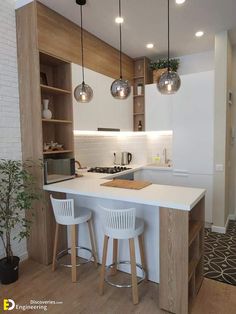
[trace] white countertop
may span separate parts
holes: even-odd
[[[182,210],[190,211],[206,193],[204,189],[184,187],[153,184],[140,190],[123,189],[119,188],[100,186],[117,175],[118,174],[112,175],[101,173],[93,173],[83,172],[83,177],[48,185],[44,185],[44,190],[53,192],[57,192],[101,198],[116,200],[161,207],[165,207]],[[132,169],[119,173],[122,175],[143,169],[150,166],[132,166]],[[160,167],[152,166],[150,168],[158,169]],[[171,168],[163,168],[167,170],[171,170]]]

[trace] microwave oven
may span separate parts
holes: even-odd
[[[44,162],[44,180],[45,184],[49,184],[67,180],[72,179],[75,177],[75,159],[73,158],[55,159],[51,158],[47,158]]]

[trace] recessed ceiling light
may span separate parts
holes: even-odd
[[[187,0],[175,0],[176,4],[182,4]]]
[[[153,43],[149,43],[145,46],[149,49],[151,49],[155,46],[154,45]]]
[[[196,37],[202,37],[204,34],[204,32],[202,31],[197,31],[195,34]]]
[[[117,18],[116,16],[115,22],[119,24],[122,24],[124,22],[124,18],[120,16],[118,16]]]

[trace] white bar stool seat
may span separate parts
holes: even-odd
[[[124,209],[110,209],[100,206],[104,212],[104,242],[103,251],[102,266],[100,278],[100,284],[99,289],[101,296],[104,291],[104,281],[111,285],[119,288],[123,288],[132,287],[133,304],[137,304],[139,301],[137,285],[143,281],[146,277],[146,261],[144,251],[144,242],[143,238],[144,228],[144,222],[141,218],[135,217],[136,208]],[[111,274],[115,274],[117,270],[117,264],[131,264],[131,270],[132,284],[128,285],[114,284],[109,281],[107,277],[107,270],[112,270]],[[117,259],[118,253],[118,240],[123,240],[125,239],[129,240],[130,256],[130,261],[119,261],[119,263]],[[109,238],[113,239],[113,264],[106,266],[107,253],[108,243]],[[136,263],[134,239],[138,237],[141,261],[142,265]],[[142,270],[143,275],[141,279],[138,280],[136,271],[136,267]]]
[[[93,257],[96,268],[97,266],[97,260],[96,247],[94,238],[94,234],[92,222],[92,212],[90,209],[83,207],[74,207],[74,199],[55,199],[51,194],[50,197],[56,222],[56,228],[54,244],[53,257],[52,270],[55,271],[56,262],[67,252],[71,250],[71,265],[60,264],[72,268],[72,282],[76,282],[77,277],[76,270],[76,266],[80,266],[80,264],[76,264],[76,250],[81,249],[89,251],[91,254],[91,258],[87,260],[83,263],[90,262]],[[71,226],[71,248],[66,249],[58,253],[57,254],[58,237],[59,225]],[[88,223],[89,232],[92,250],[81,246],[77,246],[77,226],[83,223]]]

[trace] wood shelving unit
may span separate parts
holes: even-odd
[[[48,85],[40,84],[41,90],[41,102],[44,98],[49,100],[49,108],[52,113],[52,119],[46,119],[42,118],[42,127],[43,139],[42,148],[45,143],[56,142],[63,145],[64,150],[52,151],[44,151],[43,154],[44,158],[47,158],[49,154],[51,159],[55,154],[58,158],[73,157],[73,118],[71,74],[71,65],[64,61],[41,52],[40,53],[40,73],[44,73],[46,77]]]
[[[70,124],[74,122],[71,120],[66,120],[52,119],[42,119],[42,122],[49,123],[61,123]]]
[[[71,94],[71,91],[59,88],[58,88],[51,86],[40,84],[40,85],[42,92],[50,94]]]
[[[47,151],[43,152],[43,155],[49,155],[60,154],[71,153],[74,151],[70,150],[59,150],[57,151]]]
[[[204,241],[204,228],[205,206],[205,198],[203,197],[190,211],[186,211],[164,208],[160,208],[160,307],[165,310],[174,313],[187,314],[191,312],[191,308],[203,281],[203,263]]]
[[[189,238],[188,236],[189,242],[189,262],[188,267],[189,281],[188,288],[191,292],[189,296],[189,309],[191,309],[192,305],[197,294],[201,286],[203,279],[203,269],[204,237],[204,208],[203,204],[204,200],[202,202],[193,208],[189,215]]]
[[[134,79],[133,77],[134,85],[133,106],[133,127],[134,131],[138,131],[138,125],[140,120],[142,125],[142,130],[139,131],[145,131],[145,84],[149,84],[151,81],[151,72],[149,68],[150,59],[149,61],[149,59],[145,57],[141,57],[134,60]],[[138,94],[138,85],[142,83],[142,90],[141,94]]]

